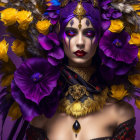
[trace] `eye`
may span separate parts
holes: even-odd
[[[76,32],[71,30],[68,30],[65,32],[68,37],[74,37],[76,34]]]
[[[90,38],[93,38],[95,36],[95,32],[93,31],[87,31],[83,34],[86,36]]]
[[[87,36],[85,37],[93,38],[95,36],[95,32],[93,28],[88,28],[83,31],[83,35]]]

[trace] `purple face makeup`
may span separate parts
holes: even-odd
[[[86,25],[89,26],[90,24],[89,20],[86,20]]]
[[[75,21],[71,20],[70,25],[73,26],[74,22]]]
[[[85,21],[85,23],[88,27],[90,24],[89,25],[90,21],[95,30],[96,40],[97,43],[100,37],[101,27],[100,29],[101,25],[101,20],[100,13],[99,9],[95,8],[90,4],[89,3],[85,3],[83,2],[82,4],[85,10],[86,10],[86,14],[85,17],[86,17],[90,20]],[[70,3],[65,7],[60,10],[60,32],[59,36],[60,34],[60,39],[62,39],[63,35],[64,31],[65,33],[65,28],[68,23],[71,19],[75,17],[75,14],[74,16],[73,12],[75,9],[77,5],[77,2],[74,2]],[[72,21],[70,25],[72,26],[70,27],[72,27],[74,23]]]

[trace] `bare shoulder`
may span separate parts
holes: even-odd
[[[117,120],[118,124],[119,124],[128,120],[135,117],[135,113],[134,109],[132,105],[124,101],[122,101],[115,104],[115,110],[117,118]]]
[[[44,115],[40,115],[34,118],[33,119],[30,123],[32,126],[43,129],[46,123],[47,119]]]

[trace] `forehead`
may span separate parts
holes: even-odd
[[[84,17],[81,21],[81,25],[82,25],[81,29],[89,28],[93,28],[93,27],[90,20],[89,19],[85,17],[85,19]],[[78,28],[79,22],[79,20],[75,17],[71,19],[68,23],[66,27],[69,27]]]

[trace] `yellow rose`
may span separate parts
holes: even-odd
[[[128,95],[127,90],[125,90],[124,85],[112,85],[111,88],[112,96],[111,94],[112,97],[118,99],[116,100],[121,100],[126,96]]]
[[[16,23],[16,19],[18,11],[16,9],[12,8],[8,8],[2,11],[1,12],[1,20],[4,24],[5,26],[14,25],[12,24]]]
[[[5,39],[1,41],[0,44],[0,59],[1,59],[6,62],[8,62],[8,57],[7,53],[9,45],[6,41]]]
[[[121,32],[124,28],[124,25],[122,21],[120,20],[111,20],[111,24],[109,28],[109,31],[117,33]]]
[[[19,11],[17,14],[17,21],[19,24],[19,29],[26,30],[27,30],[27,29],[29,25],[32,21],[33,20],[32,13],[29,11],[21,10],[23,11]]]
[[[137,100],[136,98],[135,103],[138,109],[140,109],[140,100],[138,98]]]
[[[23,56],[24,54],[25,47],[25,43],[23,41],[16,39],[18,40],[16,40],[13,42],[11,47],[13,52],[18,56]]]
[[[132,33],[131,36],[131,40],[130,38],[129,44],[133,44],[139,46],[140,46],[140,33]]]
[[[5,7],[7,5],[5,3],[1,2],[0,3],[0,7]]]
[[[140,10],[140,4],[136,4],[138,5],[132,5],[132,6],[135,11]]]
[[[49,28],[51,24],[49,20],[41,20],[43,21],[38,21],[36,25],[36,27],[40,34],[41,33],[45,35],[49,32]]]
[[[13,80],[13,74],[9,74],[11,75],[6,75],[2,77],[1,84],[2,87],[9,86],[10,85],[12,80]]]
[[[140,12],[137,12],[137,15],[140,16]]]
[[[8,114],[8,116],[12,117],[12,120],[15,120],[21,117],[22,116],[19,106],[15,101],[10,108]]]
[[[128,80],[134,85],[139,88],[140,88],[140,74],[133,74],[135,75],[130,75],[128,76]]]

